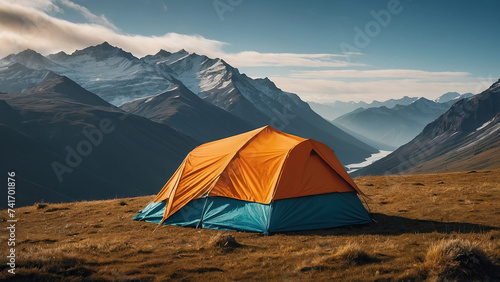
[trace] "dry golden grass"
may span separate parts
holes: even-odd
[[[16,243],[17,266],[15,275],[8,274],[6,263],[0,264],[0,279],[60,281],[75,280],[142,280],[146,281],[165,280],[353,280],[437,280],[468,276],[446,276],[454,266],[460,272],[468,269],[447,255],[447,243],[456,249],[486,257],[492,264],[482,269],[481,274],[475,274],[477,279],[500,280],[500,170],[440,174],[366,177],[354,179],[367,196],[366,200],[377,222],[369,225],[276,234],[270,236],[254,233],[222,231],[168,226],[158,227],[151,223],[131,221],[132,217],[151,200],[153,196],[123,199],[58,204],[44,203],[16,209],[17,218]],[[1,232],[0,254],[7,254],[7,232]],[[0,218],[6,227],[6,211],[1,211]],[[457,245],[468,247],[461,250]]]
[[[471,243],[470,241],[462,239],[452,239],[450,240],[444,240],[431,246],[428,251],[426,256],[424,268],[426,268],[431,277],[437,280],[448,280],[479,279],[483,280],[488,278],[494,270],[494,267],[491,258],[479,247],[477,243]]]

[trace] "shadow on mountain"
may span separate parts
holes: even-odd
[[[282,234],[288,235],[317,235],[321,236],[344,235],[399,235],[411,233],[415,234],[422,233],[432,233],[434,232],[446,234],[457,233],[481,233],[493,230],[500,230],[498,227],[484,225],[459,222],[441,222],[437,221],[412,219],[399,216],[395,216],[375,213],[371,215],[378,222],[372,222],[371,224],[355,226],[348,226],[335,228],[316,230],[288,232]]]

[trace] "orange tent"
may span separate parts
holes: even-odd
[[[151,204],[134,219],[158,222],[158,206],[163,213],[160,223],[184,225],[168,220],[178,214],[184,214],[181,219],[191,225],[214,228],[204,217],[211,213],[207,208],[215,210],[220,206],[229,205],[228,201],[237,206],[243,204],[246,208],[232,209],[231,219],[238,216],[248,217],[248,212],[253,216],[258,216],[253,209],[249,210],[249,206],[258,205],[260,209],[273,206],[273,202],[283,206],[286,199],[291,199],[296,207],[298,199],[316,196],[338,194],[335,199],[342,195],[343,202],[347,201],[349,206],[355,206],[352,224],[369,222],[370,218],[357,197],[357,193],[362,193],[347,173],[330,148],[320,142],[291,135],[267,126],[249,132],[204,144],[194,149],[185,159]],[[270,224],[272,214],[269,210],[258,230],[266,232],[271,231]],[[200,210],[199,216],[192,220],[185,216],[187,210],[196,215],[196,210]],[[216,229],[246,229],[240,227],[234,228],[216,223]],[[326,198],[317,202],[321,204]],[[227,212],[222,218],[228,217]],[[210,205],[206,206],[210,198]],[[343,214],[350,214],[344,210]],[[326,223],[326,227],[333,225]],[[247,230],[254,230],[253,226]],[[154,214],[154,220],[150,216]]]

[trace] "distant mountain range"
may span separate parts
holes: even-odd
[[[418,135],[427,124],[433,121],[449,109],[456,100],[450,100],[440,103],[423,98],[420,98],[407,105],[396,105],[391,108],[385,106],[373,108],[359,108],[332,121],[332,123],[342,128],[346,128],[355,133],[385,146],[372,145],[379,149],[392,150],[408,142]],[[363,140],[369,144],[369,141],[358,137],[358,139]],[[439,99],[443,101],[446,99]]]
[[[7,91],[4,82],[15,75],[25,77],[9,86],[23,88],[23,93],[0,94],[0,154],[4,161],[0,165],[3,171],[15,171],[20,196],[15,200],[18,205],[26,205],[41,201],[54,202],[113,198],[152,194],[165,183],[189,151],[199,144],[199,142],[167,126],[133,114],[128,114],[81,87],[67,77],[58,75],[50,71],[29,69],[19,64],[15,64],[0,70],[0,85],[2,93]],[[21,85],[23,80],[30,87]]]
[[[328,120],[334,120],[341,116],[351,112],[360,108],[366,109],[371,108],[385,107],[390,109],[398,105],[402,106],[410,104],[421,98],[417,97],[412,97],[404,96],[403,98],[397,99],[391,99],[384,101],[374,101],[370,103],[362,102],[349,102],[337,101],[330,103],[324,103],[308,102],[312,109],[323,117]],[[448,92],[435,99],[434,102],[441,103],[445,103],[454,100],[471,97],[471,93],[460,94],[456,92]]]
[[[430,173],[452,171],[496,168],[500,167],[499,157],[500,151],[500,79],[488,89],[472,98],[460,100],[453,104],[451,108],[433,122],[427,125],[420,134],[408,143],[402,146],[386,157],[354,173],[354,175],[375,175],[405,173]]]
[[[156,54],[138,58],[119,48],[112,46],[106,43],[90,47],[67,54],[62,52],[44,57],[31,49],[0,59],[0,65],[6,71],[5,76],[0,77],[0,91],[11,93],[24,91],[44,78],[42,72],[30,77],[18,72],[6,70],[17,64],[47,73],[47,69],[57,74],[65,76],[114,105],[126,110],[166,124],[200,141],[209,141],[235,134],[254,128],[269,125],[289,133],[318,140],[330,146],[344,164],[359,162],[377,150],[346,133],[317,114],[295,94],[282,91],[269,79],[253,79],[241,73],[221,59],[213,59],[183,50],[173,53],[162,50]]]

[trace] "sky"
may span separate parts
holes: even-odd
[[[449,91],[478,93],[487,88],[500,77],[498,54],[500,49],[499,21],[500,1],[428,0],[356,0],[350,1],[328,0],[266,0],[101,0],[0,0],[0,57],[30,48],[44,55],[65,51],[69,53],[106,41],[139,57],[156,53],[161,49],[173,52],[181,49],[223,59],[252,78],[269,77],[282,90],[298,94],[303,100],[324,103],[336,101],[379,101],[406,96],[426,97],[433,99]]]

